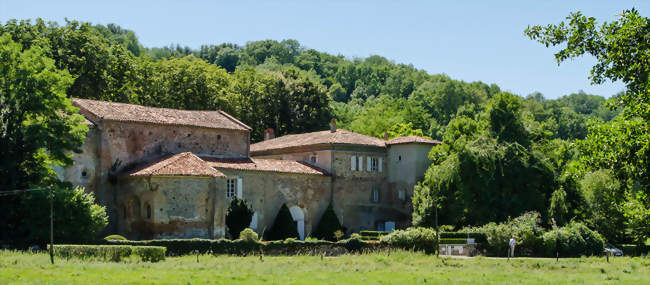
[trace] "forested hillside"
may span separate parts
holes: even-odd
[[[413,197],[414,211],[413,221],[416,225],[433,226],[433,207],[441,209],[440,222],[458,227],[504,221],[528,211],[540,211],[545,226],[550,227],[553,219],[559,225],[580,221],[602,233],[608,241],[643,242],[650,235],[647,163],[648,152],[646,100],[634,101],[637,95],[647,96],[648,92],[632,84],[648,82],[647,58],[636,58],[640,54],[604,41],[599,48],[570,51],[559,55],[558,61],[579,53],[605,51],[598,58],[621,54],[622,70],[632,65],[642,70],[632,75],[611,73],[606,63],[592,74],[605,73],[594,83],[601,83],[606,78],[625,81],[628,90],[619,94],[602,94],[615,98],[607,105],[605,97],[576,91],[572,94],[546,94],[559,99],[546,99],[543,94],[512,94],[503,91],[507,86],[457,80],[443,74],[430,74],[409,64],[396,63],[377,55],[364,58],[347,58],[310,49],[293,40],[273,40],[251,41],[242,46],[230,43],[202,46],[198,50],[180,46],[143,48],[134,32],[112,24],[105,26],[71,21],[62,26],[38,20],[32,22],[11,20],[0,25],[0,33],[25,50],[38,50],[38,55],[52,61],[56,68],[71,79],[65,92],[66,96],[183,109],[210,110],[222,109],[252,127],[251,141],[261,141],[264,129],[273,128],[278,136],[326,129],[330,120],[335,118],[339,127],[376,137],[416,134],[441,140],[444,144],[430,153],[433,164]],[[633,25],[647,35],[647,19],[633,13],[635,23],[621,22],[614,25]],[[528,36],[548,45],[561,43],[571,34],[567,32],[546,43],[534,29]],[[629,47],[647,45],[648,37],[639,36]],[[599,34],[603,39],[619,30],[613,29]],[[22,186],[36,179],[25,176]],[[575,24],[592,25],[589,32],[596,33],[592,22]],[[575,42],[585,38],[575,35]]]
[[[443,74],[429,74],[410,65],[395,63],[380,56],[350,59],[340,55],[332,55],[302,46],[296,40],[268,40],[247,42],[244,46],[228,43],[203,46],[196,50],[181,46],[145,48],[139,42],[134,32],[112,24],[105,26],[71,21],[62,26],[37,20],[33,21],[9,21],[0,27],[0,33],[9,33],[15,41],[27,48],[33,45],[44,46],[58,68],[67,70],[76,78],[66,94],[73,97],[132,103],[160,107],[188,109],[223,109],[253,127],[252,141],[260,141],[264,129],[271,127],[280,135],[325,129],[330,119],[335,117],[340,127],[368,135],[383,137],[384,130],[392,130],[391,134],[415,132],[440,140],[447,125],[461,107],[478,112],[484,109],[488,100],[501,91],[500,86],[478,82],[465,82],[453,79]],[[542,94],[531,94],[522,101],[527,125],[546,138],[574,139],[586,136],[588,119],[611,120],[615,113],[604,107],[605,98],[580,92],[565,96],[557,100],[546,100]]]

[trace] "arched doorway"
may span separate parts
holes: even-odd
[[[300,240],[304,240],[305,236],[304,223],[304,212],[301,208],[297,206],[294,206],[289,209],[292,217],[294,221],[296,221],[297,225],[297,229],[300,239]]]

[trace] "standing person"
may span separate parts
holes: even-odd
[[[516,242],[515,238],[513,235],[509,241],[509,257],[514,257],[514,253]]]

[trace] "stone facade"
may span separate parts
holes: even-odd
[[[226,236],[225,216],[230,197],[239,196],[250,202],[255,212],[251,227],[261,234],[270,228],[281,206],[286,203],[297,223],[301,238],[308,236],[317,225],[324,210],[331,203],[342,224],[351,232],[367,229],[389,229],[407,225],[410,214],[409,202],[413,186],[420,180],[429,164],[425,154],[438,142],[417,138],[403,138],[395,143],[333,128],[326,131],[274,138],[270,130],[265,133],[266,141],[250,145],[250,128],[222,111],[187,111],[152,108],[133,105],[74,99],[91,128],[80,154],[75,154],[73,166],[57,170],[61,178],[94,192],[98,202],[108,208],[109,222],[105,234],[120,233],[131,239],[172,238],[220,238]]]

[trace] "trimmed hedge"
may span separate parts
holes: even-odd
[[[469,233],[465,232],[440,232],[440,239],[467,239]],[[477,232],[470,232],[469,234],[469,238],[473,238],[475,241],[475,243],[486,243],[487,241],[487,236],[485,233]]]
[[[626,256],[635,256],[650,255],[650,246],[648,245],[623,244],[617,247],[620,248]]]
[[[302,254],[326,254],[329,252],[344,253],[351,252],[358,252],[381,249],[390,245],[377,242],[368,242],[354,238],[333,242],[321,240],[314,240],[302,241],[291,238],[283,240],[266,242],[250,241],[240,239],[236,240],[218,239],[220,240],[200,239],[180,239],[158,240],[134,241],[126,241],[112,240],[107,242],[110,244],[119,245],[142,246],[161,246],[167,248],[166,254],[169,256],[178,256],[192,254],[214,254],[237,255],[245,255],[258,254],[262,252],[266,254],[281,254],[285,255]]]
[[[427,253],[434,253],[436,249],[436,235],[435,230],[428,228],[409,228],[405,230],[396,230],[380,238],[381,243],[385,243],[389,246],[409,250],[424,251]]]
[[[467,239],[465,238],[441,238],[439,241],[440,244],[465,244],[467,243]]]
[[[376,231],[364,230],[359,232],[360,235],[360,239],[367,241],[379,241],[380,237],[389,234],[389,232],[381,231]]]
[[[66,258],[97,259],[107,261],[113,261],[117,262],[132,255],[135,255],[143,261],[154,262],[164,260],[166,250],[164,247],[154,246],[139,246],[117,245],[54,245],[54,254],[59,257]]]
[[[120,235],[110,235],[104,238],[106,240],[127,240],[126,238]]]

